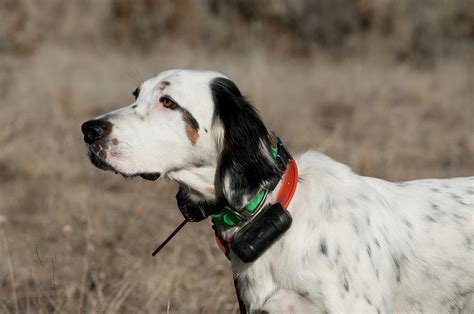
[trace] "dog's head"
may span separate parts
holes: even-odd
[[[224,197],[233,205],[237,207],[242,206],[261,189],[275,184],[279,177],[278,169],[270,153],[271,141],[269,134],[254,108],[246,101],[235,84],[221,73],[210,71],[178,70],[168,70],[148,79],[134,91],[135,101],[128,106],[95,118],[82,124],[82,130],[91,162],[101,169],[114,171],[125,176],[140,176],[146,179],[171,178],[187,185],[190,178],[202,176],[198,169],[207,168],[213,170],[205,173],[212,182],[216,197]],[[184,171],[188,172],[187,176],[176,175]]]

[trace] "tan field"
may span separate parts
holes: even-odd
[[[97,169],[87,160],[80,130],[81,123],[94,116],[131,103],[133,99],[131,93],[142,80],[167,68],[195,68],[214,69],[228,74],[259,110],[267,126],[281,137],[294,155],[309,149],[316,149],[350,166],[356,173],[392,180],[404,180],[474,175],[474,9],[470,1],[453,1],[452,7],[446,8],[437,1],[426,1],[426,28],[415,25],[409,14],[411,1],[401,1],[390,32],[378,32],[388,17],[375,1],[335,1],[350,12],[355,3],[358,16],[330,18],[325,14],[299,18],[293,21],[297,26],[325,15],[328,19],[315,26],[315,34],[277,21],[287,12],[276,5],[285,1],[263,2],[273,6],[256,5],[250,20],[244,13],[249,1],[232,1],[213,12],[216,1],[72,1],[66,4],[58,0],[39,1],[7,0],[0,7],[0,77],[0,313],[79,313],[238,312],[229,264],[215,244],[209,221],[187,225],[159,255],[153,258],[149,254],[183,220],[175,204],[176,183],[129,179]],[[466,13],[468,18],[444,19],[448,9]],[[334,32],[339,18],[348,19],[348,31]],[[440,30],[429,27],[438,17],[448,25]],[[366,15],[373,18],[368,30],[363,29]],[[338,9],[321,6],[323,13]],[[287,3],[305,5],[308,1],[295,1]],[[384,1],[387,6],[395,1]]]

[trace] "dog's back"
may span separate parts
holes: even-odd
[[[404,281],[397,290],[401,298],[407,302],[411,302],[417,310],[438,312],[443,310],[453,312],[457,312],[461,310],[466,313],[472,313],[472,309],[467,308],[472,299],[474,276],[474,177],[464,178],[429,180],[420,180],[398,183],[399,192],[394,194],[399,202],[394,204],[398,212],[398,216],[404,221],[406,228],[401,229],[408,237],[406,245],[399,248],[402,254],[403,277]],[[399,308],[395,307],[394,310],[404,311],[402,302]]]

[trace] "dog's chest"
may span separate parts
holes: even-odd
[[[314,268],[304,264],[304,258],[305,251],[297,247],[288,245],[289,241],[294,243],[294,236],[291,232],[277,242],[260,258],[255,262],[251,264],[243,264],[239,262],[233,262],[232,267],[234,272],[237,276],[242,298],[245,304],[251,305],[251,310],[280,311],[282,306],[287,308],[288,312],[297,311],[312,311],[316,309],[325,310],[315,306],[322,306],[318,273],[314,272]]]

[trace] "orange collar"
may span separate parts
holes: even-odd
[[[297,187],[298,181],[298,169],[295,160],[291,159],[288,163],[287,168],[282,178],[281,186],[276,198],[276,202],[282,204],[283,208],[287,209],[292,199]]]

